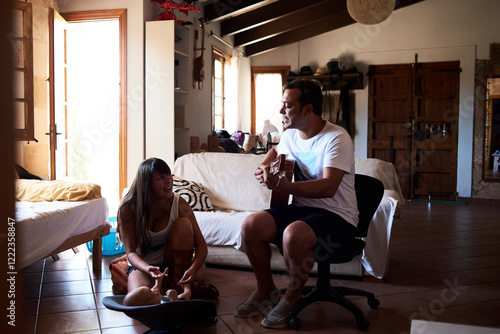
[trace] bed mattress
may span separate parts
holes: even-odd
[[[21,201],[15,202],[16,222],[16,234],[17,244],[16,257],[17,267],[21,269],[32,264],[48,255],[63,243],[66,239],[92,230],[105,224],[108,216],[108,206],[105,198],[74,202],[53,201],[49,202],[33,202]]]

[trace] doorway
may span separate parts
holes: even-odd
[[[54,86],[53,111],[51,109],[51,139],[55,137],[54,143],[51,147],[51,179],[68,179],[92,182],[101,186],[101,194],[108,202],[110,217],[115,215],[126,180],[126,61],[125,56],[126,44],[126,10],[112,10],[111,11],[77,12],[62,14],[61,20],[65,19],[64,30],[56,27],[62,23],[54,24],[54,51],[53,62],[55,82]]]
[[[446,62],[382,65],[370,65],[369,70],[369,100],[368,157],[391,162],[396,170],[403,194],[406,199],[424,199],[457,200],[457,159],[460,65],[459,61]]]
[[[251,134],[259,134],[265,128],[271,127],[281,133],[283,133],[282,118],[279,112],[281,108],[282,89],[286,82],[286,77],[290,70],[290,66],[278,66],[274,67],[251,67]],[[265,137],[267,133],[262,133],[262,136]]]

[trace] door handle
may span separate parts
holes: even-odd
[[[57,130],[57,124],[54,124],[56,125],[50,127],[50,129],[48,133],[45,133],[45,135],[49,135],[50,136],[50,140],[55,140],[55,135],[60,135],[63,133],[58,133]],[[57,141],[55,141],[55,148],[57,151]]]

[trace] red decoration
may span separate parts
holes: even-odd
[[[150,0],[161,4],[159,10],[163,9],[163,12],[159,14],[157,20],[174,20],[179,23],[184,23],[187,21],[177,19],[175,14],[174,14],[173,10],[176,9],[183,13],[187,16],[189,11],[194,11],[198,13],[200,11],[198,7],[196,7],[192,4],[183,3],[181,4],[175,2],[171,0]]]

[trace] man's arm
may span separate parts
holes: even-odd
[[[286,177],[281,178],[281,181],[278,176],[274,176],[269,173],[269,168],[264,169],[264,173],[265,183],[269,189],[275,190],[296,196],[308,198],[325,198],[334,196],[340,184],[345,173],[344,171],[333,167],[327,167],[323,169],[323,178],[319,179],[294,182],[289,182]]]

